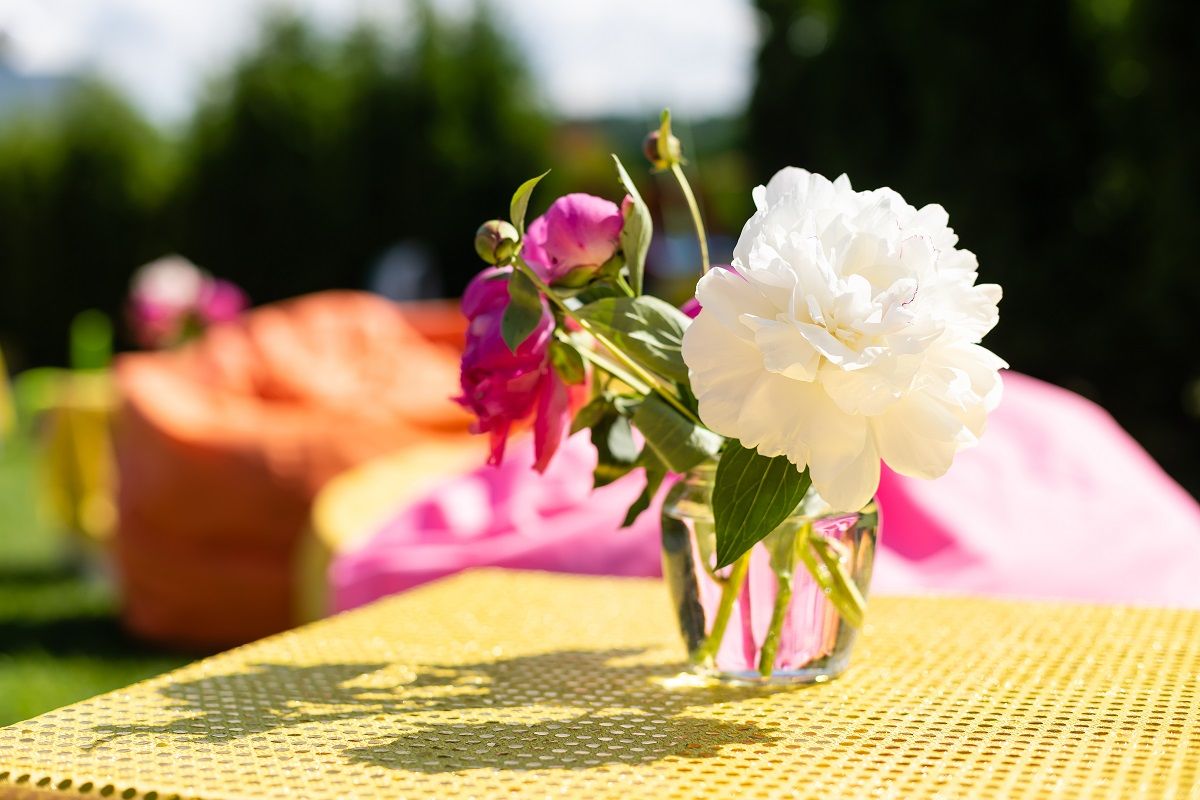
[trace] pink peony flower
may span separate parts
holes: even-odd
[[[582,193],[573,193],[557,199],[544,214],[533,221],[527,229],[522,255],[547,283],[565,283],[580,286],[616,253],[624,219],[621,207],[606,199]]]
[[[179,343],[196,334],[209,324],[232,320],[248,306],[247,298],[240,288],[227,281],[216,279],[181,256],[166,256],[139,268],[132,279],[128,307],[129,322],[138,345],[148,348],[168,347]]]
[[[506,277],[512,269],[492,267],[484,270],[470,282],[462,299],[462,309],[469,321],[466,346],[462,360],[461,380],[462,395],[454,399],[477,417],[472,426],[473,433],[489,433],[491,445],[490,465],[501,464],[511,426],[537,411],[534,426],[535,469],[543,472],[561,443],[569,423],[569,397],[567,387],[551,366],[549,353],[554,331],[554,319],[543,299],[543,316],[537,328],[514,352],[510,351],[501,334],[501,322],[509,300]]]

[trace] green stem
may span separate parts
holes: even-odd
[[[581,317],[562,300],[522,258],[514,259],[514,267],[521,272],[534,283],[535,287],[560,309],[562,313],[571,319],[585,332],[607,349],[622,366],[657,393],[687,419],[697,426],[703,425],[699,418],[686,407],[675,393],[663,385],[659,378],[631,359],[610,340],[591,326],[589,322]]]
[[[621,367],[593,350],[584,348],[578,348],[581,357],[596,367],[621,381],[639,393],[645,395],[653,392],[652,388],[644,384]]]
[[[851,626],[857,628],[861,627],[864,619],[866,602],[853,579],[846,570],[846,566],[835,550],[833,543],[821,536],[811,537],[809,544],[823,563],[829,578],[829,596],[842,618]]]
[[[727,585],[729,581],[729,578],[720,576],[710,563],[704,563],[703,567],[710,580],[715,584],[723,587]]]
[[[782,527],[773,532],[766,541],[770,542],[768,548],[771,552],[771,566],[776,578],[777,588],[771,618],[766,637],[760,651],[759,672],[764,677],[771,677],[782,629],[793,594],[796,561],[801,549],[807,549],[812,530],[812,523],[807,521],[798,527]]]
[[[689,183],[679,163],[674,161],[671,165],[671,171],[680,187],[690,211],[695,229],[700,251],[702,266],[702,274],[708,273],[710,267],[709,254],[706,234],[699,207]]]
[[[734,563],[729,576],[723,586],[720,601],[711,631],[701,645],[692,656],[693,663],[704,664],[714,657],[720,646],[725,634],[735,601],[740,592],[748,570],[750,555],[749,551]]]
[[[759,672],[763,677],[770,677],[774,668],[774,664],[783,625],[793,594],[793,583],[792,574],[777,574],[778,586],[773,611],[766,638],[760,651]]]

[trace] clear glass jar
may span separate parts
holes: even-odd
[[[856,513],[836,513],[811,489],[788,519],[731,566],[716,571],[714,523],[711,500],[716,465],[706,464],[693,470],[671,489],[664,502],[662,524],[663,568],[694,671],[735,682],[806,683],[830,680],[846,670],[865,603],[881,519],[874,499]]]

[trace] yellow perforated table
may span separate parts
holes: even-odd
[[[0,730],[0,797],[287,798],[776,798],[1200,798],[1200,614],[1188,611],[949,599],[876,599],[850,672],[827,685],[769,691],[698,685],[678,677],[681,653],[664,589],[654,581],[483,571],[458,577],[194,664],[176,672]]]

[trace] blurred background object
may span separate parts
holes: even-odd
[[[89,549],[107,540],[116,523],[114,467],[112,461],[110,422],[116,401],[108,370],[113,351],[113,328],[108,316],[91,308],[76,315],[69,328],[70,362],[69,368],[43,367],[24,371],[18,378],[15,392],[26,434],[40,441],[39,498],[47,515],[59,530],[73,535],[73,544]]]
[[[120,520],[115,551],[127,627],[148,640],[199,650],[214,650],[244,643],[293,626],[294,558],[315,495],[328,480],[370,458],[436,442],[453,449],[471,441],[465,413],[445,399],[456,389],[459,352],[419,326],[422,315],[408,317],[401,306],[363,292],[329,291],[262,306],[235,322],[212,328],[190,346],[173,351],[123,355],[116,364],[115,381],[122,400],[114,438],[120,480],[118,502]],[[443,306],[442,314],[457,319],[457,309]]]
[[[0,6],[0,349],[17,387],[84,361],[101,376],[108,357],[80,355],[71,322],[88,309],[123,320],[127,287],[138,265],[179,252],[264,304],[326,289],[368,289],[396,301],[455,296],[478,269],[470,238],[479,222],[501,213],[519,181],[554,166],[538,198],[583,190],[617,199],[608,152],[639,166],[641,139],[670,104],[713,239],[713,260],[725,260],[751,207],[750,188],[785,163],[852,177],[859,187],[890,184],[916,204],[937,200],[947,208],[964,245],[978,253],[983,279],[1004,284],[1003,321],[988,342],[1016,369],[1074,390],[1104,406],[1192,495],[1200,495],[1200,271],[1191,264],[1200,248],[1200,56],[1196,42],[1200,7],[1171,0],[1020,0],[1010,3],[840,0],[429,1],[222,0],[201,4],[95,0],[17,0]],[[116,602],[106,586],[64,567],[58,533],[85,523],[33,513],[37,462],[56,447],[34,448],[33,430],[51,441],[49,415],[37,428],[19,414],[0,465],[0,723],[175,663],[129,644],[110,623]],[[654,279],[681,298],[691,290],[697,257],[684,205],[673,183],[635,169],[659,231],[649,260]],[[462,336],[435,305],[412,324],[446,343]],[[76,692],[29,677],[74,657]],[[314,485],[294,493],[287,530],[301,527]],[[118,351],[135,344],[122,332]]]
[[[132,278],[127,309],[127,318],[131,337],[143,348],[161,348],[179,345],[199,335],[210,325],[234,320],[248,307],[248,300],[240,288],[231,282],[215,278],[184,258],[176,255],[160,258],[139,268]]]

